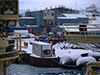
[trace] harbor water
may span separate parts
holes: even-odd
[[[26,64],[11,64],[7,69],[7,75],[85,75],[85,71],[81,71],[76,69],[64,69],[59,67],[53,68],[46,68],[40,67],[36,67]]]

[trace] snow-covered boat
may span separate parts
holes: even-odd
[[[24,48],[24,50],[27,52],[24,54],[24,58],[23,59],[28,63],[31,65],[41,67],[58,67],[59,66],[58,63],[60,58],[59,57],[55,57],[55,56],[52,52],[52,45],[48,43],[41,42],[37,41],[33,41],[28,39],[25,40],[27,41],[29,45],[28,48]],[[30,43],[31,41],[31,45]]]

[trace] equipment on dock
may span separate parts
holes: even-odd
[[[32,52],[37,55],[43,57],[52,57],[52,45],[48,43],[40,42],[35,41],[30,43],[32,43]]]

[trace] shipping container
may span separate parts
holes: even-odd
[[[35,41],[33,42],[32,43],[32,53],[33,53],[39,56],[44,57],[52,57],[52,45],[48,43],[40,42]]]

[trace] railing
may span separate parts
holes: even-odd
[[[9,40],[12,41],[10,40],[15,40],[10,44],[11,43],[7,44],[10,46],[14,45],[13,46],[16,44],[16,49],[11,49],[10,51],[8,47],[8,50],[6,47],[6,51],[2,53],[0,53],[0,61],[6,61],[4,62],[9,61],[9,63],[5,63],[5,67],[1,70],[4,71],[5,71],[8,66],[12,63],[13,63],[18,57],[20,61],[20,56],[18,55],[26,53],[23,51],[21,51],[22,46],[21,45],[21,40],[22,42],[21,38],[21,34],[18,34],[16,36],[17,37],[12,37],[12,35],[14,33],[10,33],[11,35],[11,37],[5,38],[4,36],[3,38],[4,40],[9,42]],[[15,41],[16,39],[16,43],[13,42],[15,42]],[[19,39],[18,36],[18,35],[19,35]],[[19,47],[18,45],[19,43]]]
[[[89,64],[87,68],[86,73],[85,75],[100,75],[100,62],[93,62]]]
[[[100,43],[100,24],[65,24],[67,23],[63,24],[62,28],[63,28],[64,33],[68,42],[72,42],[81,43]]]
[[[8,60],[8,57],[9,59],[14,59],[12,57],[14,57],[14,56],[18,58],[21,51],[22,52],[21,49],[23,47],[21,46],[21,42],[22,40],[21,40],[21,34],[16,35],[16,37],[12,37],[12,35],[13,33],[10,33],[11,34],[11,37],[5,38],[5,37],[3,38],[4,39],[9,42],[9,41],[13,41],[13,43],[10,43],[8,44],[9,46],[13,46],[16,45],[16,49],[13,49],[13,50],[10,49],[9,51],[9,48],[6,48],[6,51],[2,53],[0,53],[0,61],[5,60],[7,59]],[[18,38],[18,35],[19,35],[19,38]],[[16,43],[14,43],[16,41]],[[19,43],[19,46],[18,46]],[[14,41],[13,40],[14,40]]]

